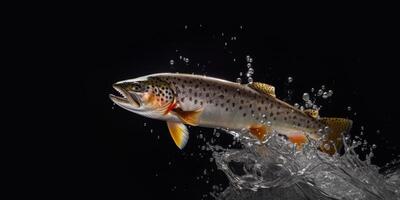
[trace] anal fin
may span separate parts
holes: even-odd
[[[272,131],[272,130],[269,126],[263,125],[254,125],[249,128],[249,132],[254,136],[261,142],[265,140],[267,135],[269,135]]]
[[[183,123],[171,122],[167,122],[167,125],[171,136],[178,148],[183,149],[187,142],[189,137],[189,133],[187,128]]]

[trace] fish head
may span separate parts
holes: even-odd
[[[175,99],[175,93],[168,83],[161,80],[153,77],[149,77],[145,78],[141,77],[142,78],[131,79],[118,82],[113,84],[113,88],[121,95],[118,96],[111,94],[109,96],[112,101],[119,106],[125,109],[139,114],[143,114],[145,113],[153,115],[162,115],[169,106],[174,103]]]

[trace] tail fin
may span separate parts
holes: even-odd
[[[341,118],[320,118],[320,121],[325,124],[329,127],[329,132],[327,136],[320,147],[320,150],[329,154],[332,155],[336,152],[334,146],[332,145],[335,145],[337,151],[338,150],[342,147],[342,137],[343,135],[348,133],[350,130],[352,126],[352,120]]]

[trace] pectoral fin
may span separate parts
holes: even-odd
[[[189,137],[189,134],[187,128],[184,124],[180,123],[172,122],[167,122],[167,125],[170,132],[170,134],[175,143],[178,147],[178,148],[183,149],[187,142]]]
[[[199,121],[200,114],[202,113],[202,109],[200,109],[193,111],[184,111],[179,108],[178,108],[174,110],[174,111],[179,118],[185,123],[193,126],[197,126]]]

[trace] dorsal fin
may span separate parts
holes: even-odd
[[[254,82],[250,84],[247,85],[251,88],[261,93],[266,94],[271,96],[276,97],[275,92],[275,87],[268,84],[258,82]]]
[[[319,116],[319,111],[315,109],[307,109],[303,111],[305,112],[304,113],[311,117],[315,118],[316,120]]]

